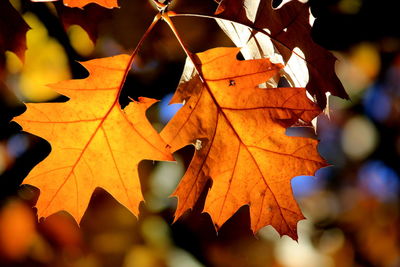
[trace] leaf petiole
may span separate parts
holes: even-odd
[[[135,57],[139,51],[143,43],[148,36],[151,31],[157,23],[162,17],[163,16],[159,13],[157,13],[152,22],[145,32],[142,36],[132,53],[130,57],[129,61],[125,70],[124,77],[122,81],[121,82],[120,89],[118,92],[117,98],[118,100],[121,93],[123,85],[125,82],[130,69]]]

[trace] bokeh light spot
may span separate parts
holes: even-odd
[[[11,52],[7,51],[5,52],[6,60],[6,67],[9,73],[14,74],[19,72],[22,70],[23,64],[16,54],[15,54]]]
[[[200,264],[193,256],[184,250],[183,249],[175,248],[170,254],[170,256],[168,260],[168,266],[181,267],[201,267],[205,265]]]
[[[15,135],[10,138],[9,139],[7,143],[7,151],[11,157],[17,158],[21,156],[27,150],[29,146],[29,142],[26,136],[21,134],[16,134],[18,135]]]
[[[348,54],[335,53],[335,56],[339,59],[336,65],[336,72],[343,85],[347,92],[353,100],[367,87],[372,84],[379,72],[381,67],[381,63],[379,53],[377,47],[369,43],[361,43],[351,49],[350,53]]]
[[[0,144],[0,173],[1,175],[4,171],[6,167],[6,159],[5,157],[6,149],[4,149],[3,145]]]
[[[388,118],[390,114],[391,108],[391,100],[389,96],[383,91],[381,86],[376,85],[369,88],[366,93],[364,99],[363,103],[366,113],[372,118],[376,120],[381,122]]]
[[[179,156],[176,156],[176,162],[159,162],[157,166],[150,176],[150,192],[146,195],[147,197],[146,202],[149,210],[155,211],[159,211],[165,208],[171,204],[172,198],[167,199],[172,193],[176,187],[180,179],[183,175],[185,171],[182,160]]]
[[[10,260],[19,260],[23,258],[28,254],[29,248],[33,242],[36,234],[34,217],[31,210],[21,202],[13,200],[4,207],[0,212],[0,256]]]
[[[365,189],[370,193],[375,196],[382,201],[387,201],[396,200],[398,197],[400,186],[400,181],[399,177],[394,170],[386,165],[381,161],[376,160],[374,161],[370,161],[364,164],[360,169],[358,173],[358,177],[361,187]]]
[[[353,160],[361,160],[368,156],[375,148],[377,144],[378,140],[378,134],[375,127],[366,117],[360,116],[355,116],[347,121],[343,128],[341,144],[342,144],[342,148],[346,155]]]
[[[371,80],[375,78],[379,72],[381,63],[379,53],[376,46],[369,43],[362,43],[357,46],[355,46],[351,54],[351,60],[354,65],[359,69]]]
[[[54,83],[62,80],[66,80],[70,78],[68,62],[64,49],[55,39],[49,36],[47,30],[41,21],[33,14],[28,12],[23,17],[32,29],[27,34],[27,43],[28,49],[25,55],[25,63],[20,74],[20,85],[19,92],[22,98],[29,101],[38,102],[46,101],[54,98],[58,96],[57,92],[47,86],[47,84]]]
[[[71,44],[76,51],[80,54],[84,56],[88,56],[89,55],[93,52],[94,46],[94,45],[86,31],[81,27],[77,25],[71,25],[68,30],[68,34]]]

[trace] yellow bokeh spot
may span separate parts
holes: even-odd
[[[338,6],[340,10],[341,11],[346,14],[357,14],[360,10],[362,6],[362,0],[341,0],[340,2],[339,0]]]
[[[28,49],[26,52],[25,63],[20,74],[20,94],[25,100],[37,102],[46,101],[54,98],[59,95],[53,90],[45,85],[63,80],[70,79],[70,75],[67,58],[64,50],[60,44],[54,39],[48,36],[48,32],[42,23],[38,20],[36,16],[30,13],[24,15],[25,22],[26,21],[32,29],[27,34],[27,43]]]
[[[360,93],[372,84],[380,71],[381,63],[380,55],[377,47],[370,43],[361,43],[361,44],[354,46],[348,54],[338,53],[335,54],[339,60],[336,65],[336,72],[343,85],[350,96],[350,98],[354,100],[360,97]]]
[[[23,64],[19,58],[15,53],[8,51],[5,52],[6,60],[6,65],[7,71],[11,74],[15,74],[21,72],[23,67]]]
[[[71,44],[76,51],[80,54],[84,56],[88,56],[92,53],[94,49],[94,45],[86,31],[81,27],[77,25],[72,25],[68,30],[68,34]]]
[[[352,49],[350,61],[356,66],[371,80],[375,78],[379,72],[381,63],[380,61],[380,57],[379,53],[377,49],[374,45],[367,43],[362,43]]]

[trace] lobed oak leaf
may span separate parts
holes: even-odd
[[[48,157],[34,168],[23,182],[40,188],[41,192],[37,205],[39,217],[47,216],[60,210],[64,210],[70,213],[79,224],[88,204],[93,191],[98,186],[107,191],[118,201],[136,215],[138,214],[138,205],[143,199],[137,170],[139,162],[143,159],[162,160],[173,160],[164,142],[146,119],[145,112],[157,100],[146,98],[140,98],[138,102],[133,101],[123,111],[118,101],[120,92],[131,63],[129,55],[120,55],[112,57],[92,60],[81,63],[91,74],[85,79],[63,81],[49,86],[71,99],[64,103],[49,103],[27,104],[27,111],[15,119],[25,130],[46,139],[52,145],[52,150]]]
[[[221,18],[216,21],[237,46],[243,48],[242,53],[246,59],[265,58],[272,58],[285,64],[283,71],[285,77],[289,82],[291,86],[300,87],[306,87],[309,93],[314,97],[321,108],[325,108],[327,103],[326,92],[348,100],[348,96],[336,75],[334,66],[337,59],[331,53],[314,42],[311,36],[310,11],[307,3],[302,3],[296,0],[287,0],[277,8],[273,8],[272,4],[273,0],[221,0],[216,13]]]
[[[200,74],[196,76],[192,68],[186,68],[179,87],[171,102],[182,102],[186,103],[160,133],[174,152],[189,144],[194,144],[196,148],[195,154],[189,167],[173,195],[179,199],[175,216],[175,220],[196,203],[208,180],[212,179],[212,185],[206,196],[204,211],[209,213],[217,229],[223,224],[243,205],[249,205],[250,211],[251,227],[254,232],[267,225],[271,225],[281,234],[297,239],[296,223],[304,218],[292,194],[290,180],[297,175],[313,175],[318,169],[327,165],[317,152],[317,140],[301,137],[290,137],[285,134],[286,129],[300,119],[309,122],[321,112],[320,108],[306,97],[305,88],[272,88],[264,89],[257,87],[278,73],[283,66],[279,64],[273,64],[267,59],[239,61],[235,58],[240,48],[216,48],[192,56],[195,65]]]

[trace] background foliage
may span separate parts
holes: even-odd
[[[299,243],[287,237],[281,237],[270,227],[263,228],[254,238],[249,225],[247,208],[243,208],[223,226],[217,237],[208,215],[202,214],[196,209],[174,224],[170,225],[176,201],[168,198],[191,159],[192,148],[186,148],[178,153],[179,163],[164,163],[142,162],[139,171],[147,204],[142,206],[139,221],[103,190],[96,191],[79,228],[68,214],[61,213],[51,216],[45,221],[36,223],[34,205],[38,192],[32,187],[20,185],[27,172],[50,151],[49,145],[43,140],[20,131],[19,127],[8,121],[25,110],[20,101],[63,101],[43,85],[64,79],[85,77],[87,73],[76,61],[131,51],[156,13],[148,1],[120,1],[120,10],[105,10],[93,4],[75,12],[89,12],[98,16],[89,35],[76,24],[65,30],[57,15],[69,12],[59,3],[51,4],[11,1],[33,30],[28,32],[28,48],[24,66],[12,52],[6,52],[6,64],[1,92],[0,164],[1,207],[0,212],[0,264],[18,266],[297,266],[400,266],[399,192],[400,118],[400,75],[399,32],[395,25],[395,4],[378,5],[375,1],[350,0],[310,1],[311,10],[317,18],[313,27],[313,38],[327,49],[333,49],[340,60],[337,64],[337,73],[352,100],[348,101],[332,98],[330,104],[331,114],[329,119],[323,116],[319,118],[318,133],[321,141],[320,152],[332,166],[318,171],[317,178],[299,177],[292,180],[296,197],[307,219],[299,223]],[[166,25],[160,23],[147,40],[124,87],[123,95],[136,99],[139,95],[163,100],[148,112],[148,118],[159,131],[178,107],[167,107],[168,100],[175,89],[183,67],[185,56]],[[195,18],[176,18],[177,26],[192,51],[197,52],[218,46],[227,46],[231,44],[214,21]],[[175,1],[173,10],[212,14],[217,5],[212,1],[181,1]],[[97,40],[94,45],[90,38],[96,36],[97,25]]]

